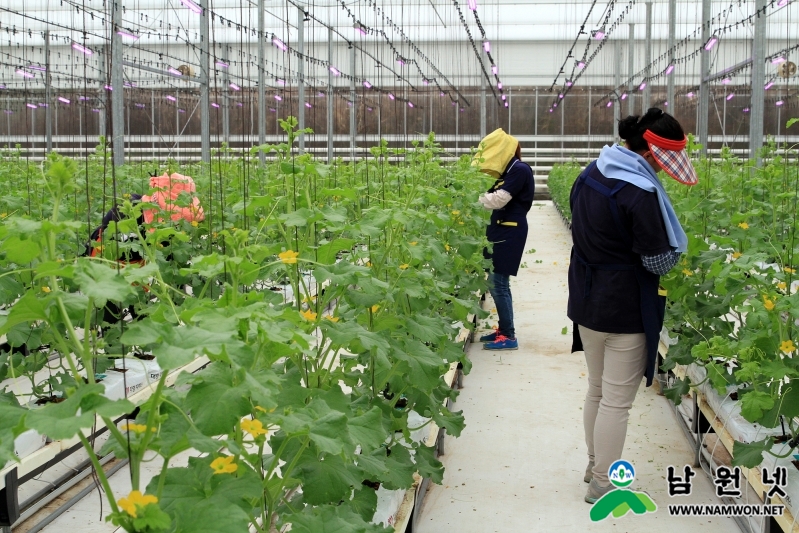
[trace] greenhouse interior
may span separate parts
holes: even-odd
[[[799,0],[341,0],[23,0],[0,3],[0,288],[0,533],[405,533],[542,531],[799,533],[799,77]]]

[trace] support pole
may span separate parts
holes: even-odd
[[[351,73],[350,82],[350,93],[349,98],[351,103],[349,120],[350,138],[350,155],[351,161],[355,162],[355,150],[357,129],[356,120],[356,100],[355,83],[356,61],[355,47],[350,43],[350,69]]]
[[[676,0],[669,0],[669,11],[668,44],[669,54],[669,64],[674,66],[674,56],[673,49],[675,45],[676,31]],[[676,104],[674,103],[675,96],[674,92],[676,72],[672,71],[672,73],[667,76],[667,97],[666,101],[670,109],[673,110]],[[672,111],[673,116],[676,112]]]
[[[702,42],[700,68],[700,82],[697,131],[699,139],[699,142],[702,146],[701,153],[702,157],[707,155],[709,102],[709,85],[706,79],[709,73],[709,64],[711,52],[704,49],[704,45],[710,37],[711,11],[711,0],[702,0],[702,31],[701,36]]]
[[[265,29],[265,21],[264,0],[258,0],[258,55],[257,59],[258,63],[258,142],[260,146],[265,145],[266,115],[266,97],[265,64],[265,42],[266,38]],[[262,168],[265,164],[265,152],[259,152],[259,161]]]
[[[508,134],[511,134],[512,118],[512,91],[509,87],[508,92]]]
[[[210,66],[209,43],[210,38],[209,25],[210,14],[209,9],[209,0],[200,0],[203,11],[200,17],[200,67],[201,75],[200,98],[201,136],[201,155],[203,163],[210,163],[210,97],[209,93],[210,83]]]
[[[758,154],[763,144],[763,130],[765,85],[765,37],[767,20],[764,13],[755,18],[755,24],[752,48],[752,67],[751,90],[749,144],[750,159],[756,160],[756,164],[760,167],[761,161]],[[765,8],[767,0],[756,0],[755,7],[759,13]]]
[[[334,111],[334,101],[332,79],[332,73],[328,68],[327,115],[327,160],[328,164],[332,163],[334,154],[333,149],[334,121],[333,115]],[[332,66],[333,56],[333,29],[328,27],[328,66]]]
[[[620,40],[614,40],[615,71],[614,82],[615,87],[619,88],[621,81],[622,49]],[[614,103],[613,111],[614,115],[613,122],[613,130],[614,140],[618,138],[618,125],[621,118],[621,111],[622,101],[618,99],[620,95],[617,94],[616,100]]]
[[[588,137],[587,146],[590,154],[591,142],[591,124],[592,106],[591,102],[592,98],[592,90],[590,84],[588,88],[587,111],[588,115],[587,116],[587,133]]]
[[[230,109],[231,105],[230,90],[230,82],[228,69],[223,69],[223,102],[222,111],[223,133],[223,140],[229,147],[230,139]]]
[[[304,51],[305,47],[304,38],[304,24],[305,10],[301,6],[298,10],[297,28],[298,26],[298,51],[299,55],[298,64],[298,126],[300,130],[305,129],[305,98],[304,75]],[[299,136],[299,153],[302,154],[305,150],[305,136],[302,132]]]
[[[428,96],[429,108],[429,132],[433,132],[434,131],[433,126],[433,93],[431,90]]]
[[[458,100],[455,103],[456,114],[455,119],[455,156],[457,160],[459,156],[458,152],[459,144],[459,124],[460,104]]]
[[[49,35],[49,30],[45,30],[45,66],[46,70],[45,75],[45,101],[47,105],[45,109],[45,120],[46,142],[46,153],[50,153],[52,150],[52,126],[51,107],[52,103],[51,84],[51,75],[50,52],[49,46],[50,42]]]
[[[114,154],[113,165],[118,166],[123,166],[125,159],[124,136],[124,94],[122,37],[114,30],[111,41],[112,52],[111,71],[112,81],[111,85],[112,89],[112,143]],[[115,27],[121,27],[122,21],[122,10],[121,2],[112,2],[112,17]]]
[[[564,162],[565,153],[564,149],[565,147],[564,143],[565,119],[565,114],[564,110],[565,104],[565,99],[560,101],[560,106],[559,113],[561,117],[560,146],[561,144],[561,159],[560,163]]]
[[[481,84],[480,117],[480,136],[482,140],[486,135],[486,81],[484,76],[480,76]]]
[[[154,161],[157,158],[156,154],[155,139],[156,134],[155,127],[156,123],[155,114],[155,103],[154,90],[151,89],[151,119],[152,153],[152,157]]]
[[[108,91],[104,88],[107,83],[107,63],[109,50],[107,46],[104,46],[101,53],[103,58],[98,62],[99,80],[99,98],[101,107],[98,119],[98,124],[99,136],[102,136],[106,138],[106,145],[107,147],[108,141],[106,125],[106,121],[108,98],[107,99]]]
[[[642,116],[651,106],[651,83],[649,79],[651,75],[652,51],[652,1],[647,1],[645,5],[646,9],[646,26],[645,30],[646,35],[645,48],[645,61],[647,66],[645,72],[646,86],[644,90],[642,102]]]
[[[635,81],[631,78],[634,74],[635,38],[635,24],[630,22],[629,27],[628,50],[628,75],[630,79],[627,90],[628,98],[627,96],[628,104],[628,115],[634,115],[635,111],[634,106],[633,85]]]
[[[539,91],[537,86],[535,89],[534,121],[534,153],[536,158],[538,154],[537,150],[538,138],[537,140],[538,130],[538,118],[539,96]]]

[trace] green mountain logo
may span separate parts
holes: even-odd
[[[625,489],[616,489],[606,494],[593,505],[590,512],[590,517],[592,521],[597,522],[604,520],[612,515],[615,518],[620,518],[631,511],[636,514],[642,515],[648,512],[656,512],[657,506],[647,494],[643,492],[637,492]]]
[[[621,518],[631,511],[640,515],[657,511],[657,506],[651,498],[644,492],[633,491],[626,488],[633,483],[635,476],[635,467],[630,463],[623,460],[618,460],[611,465],[608,472],[610,482],[617,488],[598,499],[591,509],[590,514],[591,521],[598,522],[604,520],[611,515],[615,518]]]

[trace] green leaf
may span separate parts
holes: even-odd
[[[346,239],[340,238],[322,245],[316,250],[317,262],[324,264],[331,264],[335,263],[338,253],[343,250],[349,250],[352,248],[356,241],[352,239]]]
[[[761,464],[763,460],[763,453],[771,449],[773,440],[769,437],[761,441],[750,443],[743,443],[738,441],[734,441],[732,466],[740,466],[748,468],[753,468]]]
[[[175,533],[249,533],[249,526],[250,520],[249,515],[240,508],[234,505],[212,500],[203,505],[180,506],[174,513],[176,526]]]
[[[9,462],[18,460],[15,454],[14,439],[24,431],[23,422],[28,411],[18,406],[13,403],[4,401],[0,398],[0,469],[4,468]]]
[[[774,398],[765,392],[759,391],[751,391],[742,396],[741,401],[741,414],[748,422],[755,422],[762,418],[765,411],[770,410],[774,405]]]
[[[674,382],[674,386],[664,389],[663,394],[676,405],[680,405],[683,396],[689,394],[690,390],[690,378],[683,379],[681,378],[676,378]]]
[[[339,455],[327,455],[318,459],[314,454],[305,452],[293,474],[302,481],[303,492],[305,500],[312,505],[318,505],[328,503],[336,503],[348,497],[352,486],[360,484],[361,480],[354,476],[348,466]]]
[[[465,421],[462,412],[453,413],[443,407],[440,413],[434,413],[432,417],[435,422],[441,427],[445,428],[448,434],[458,437],[465,426]]]
[[[349,440],[347,425],[347,417],[343,413],[336,411],[331,411],[310,424],[310,437],[320,451],[330,454],[341,454]]]
[[[28,291],[16,302],[10,310],[7,319],[0,327],[0,334],[5,334],[14,326],[18,324],[34,322],[48,319],[42,299],[40,301],[33,291]]]
[[[300,513],[289,514],[286,518],[287,522],[291,523],[291,533],[394,533],[394,529],[384,527],[366,522],[364,518],[345,506],[328,506],[319,507],[307,507]]]
[[[322,196],[331,197],[339,196],[337,197],[347,198],[351,200],[356,200],[357,196],[357,192],[354,188],[352,189],[323,189],[319,192]]]
[[[41,249],[38,242],[31,239],[24,239],[19,236],[14,235],[7,238],[3,243],[1,248],[6,254],[7,259],[12,262],[21,265],[29,263],[41,253]]]
[[[799,122],[799,118],[792,118],[788,120],[786,124],[786,129],[789,128],[798,122]]]
[[[99,262],[82,258],[77,261],[74,278],[80,287],[82,293],[89,297],[94,298],[95,304],[98,308],[104,307],[108,300],[117,301],[122,301],[135,292],[130,283],[116,269]]]
[[[381,480],[386,488],[390,490],[403,489],[410,488],[414,482],[413,475],[416,471],[416,467],[412,460],[409,452],[405,447],[400,444],[396,444],[390,449],[390,453],[384,459],[388,472]],[[386,451],[382,450],[376,450],[375,455],[380,454],[386,455]]]
[[[25,425],[55,440],[67,439],[75,436],[80,429],[92,427],[95,423],[95,413],[111,417],[123,414],[132,411],[134,406],[127,400],[112,401],[102,396],[105,388],[102,384],[97,383],[90,385],[85,385],[80,387],[60,403],[49,403],[41,407],[32,409],[27,416]]]
[[[360,445],[365,452],[369,452],[379,447],[384,443],[388,435],[382,424],[382,412],[376,405],[365,414],[350,419],[348,425],[350,435],[352,439],[353,443]]]
[[[133,520],[133,524],[137,531],[146,531],[150,532],[165,531],[170,527],[172,521],[170,516],[160,509],[159,505],[149,504],[138,510],[137,517]]]
[[[417,313],[413,318],[409,317],[406,318],[408,329],[413,335],[423,341],[436,341],[448,332],[448,326],[442,319],[438,318],[428,317]]]
[[[350,501],[350,508],[356,513],[365,521],[370,521],[374,516],[377,506],[378,499],[376,490],[366,486],[362,486],[360,489],[355,491],[353,497]]]
[[[562,336],[563,335],[567,335],[568,333],[568,327],[566,326],[564,326],[561,331]]]
[[[250,412],[251,407],[246,390],[239,387],[234,387],[228,383],[202,381],[193,385],[186,397],[185,404],[187,409],[191,411],[192,418],[200,431],[207,436],[225,435],[232,431],[241,418]]]
[[[424,477],[429,478],[436,484],[442,484],[444,473],[444,465],[435,457],[436,451],[435,446],[429,447],[420,442],[415,448],[414,460],[419,474]]]
[[[123,334],[121,340],[125,344],[149,347],[157,358],[158,364],[165,370],[173,369],[187,364],[203,353],[213,356],[221,354],[224,346],[235,347],[241,346],[241,342],[233,338],[233,332],[229,331],[217,332],[194,326],[174,326],[166,324],[160,324],[150,319],[145,319],[136,323]]]

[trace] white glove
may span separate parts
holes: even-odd
[[[483,207],[490,210],[500,209],[506,206],[513,197],[506,191],[501,189],[492,193],[485,193],[480,196],[479,200]]]

